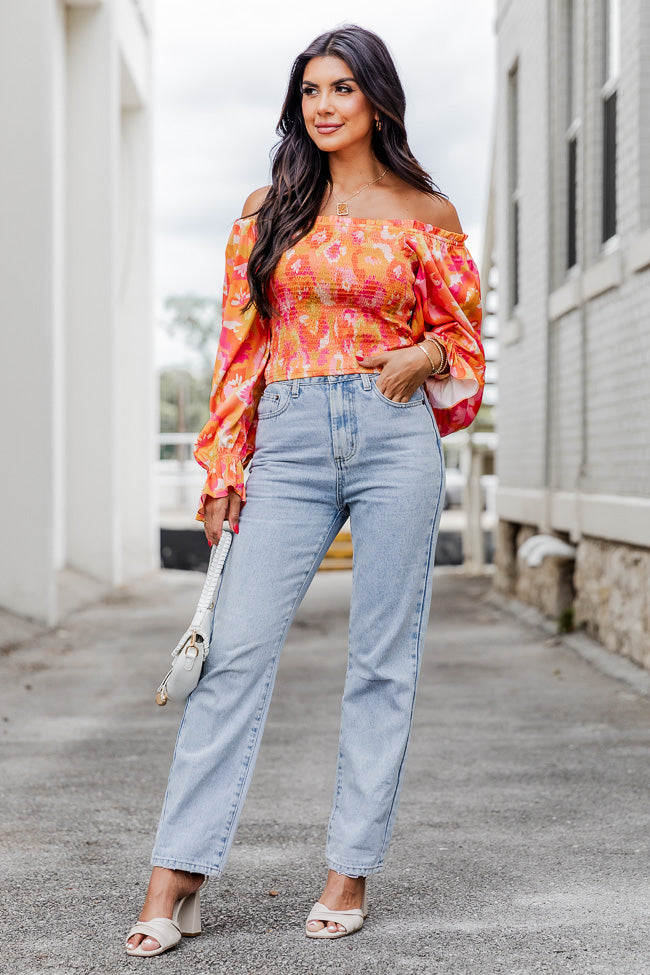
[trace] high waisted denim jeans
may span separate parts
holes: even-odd
[[[290,623],[326,551],[349,516],[353,543],[353,573],[349,635],[349,654],[342,707],[338,765],[326,847],[327,866],[349,876],[370,875],[382,867],[394,823],[411,729],[417,680],[430,606],[434,554],[444,490],[444,469],[438,429],[421,387],[407,403],[391,402],[376,387],[377,374],[350,374],[275,382],[266,387],[259,405],[256,447],[247,483],[247,501],[226,564],[217,601],[212,645],[200,682],[188,700],[180,727],[152,859],[154,865],[211,875],[221,874],[230,850],[259,749],[280,654]]]

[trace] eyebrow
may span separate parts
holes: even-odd
[[[341,78],[336,80],[331,83],[330,87],[332,87],[345,82],[351,81],[357,83],[353,77],[347,77],[345,78]],[[302,85],[308,85],[312,87],[318,87],[318,85],[303,78]]]

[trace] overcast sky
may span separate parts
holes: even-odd
[[[354,23],[377,32],[390,47],[406,92],[408,138],[415,156],[456,206],[474,257],[480,262],[494,109],[494,0],[411,0],[407,3],[383,0],[329,0],[326,4],[291,0],[240,0],[226,4],[220,0],[156,0],[155,37],[154,175],[155,179],[155,288],[158,305],[170,294],[220,295],[223,277],[223,253],[231,223],[240,213],[244,200],[252,190],[270,182],[269,151],[277,141],[275,131],[292,62],[316,35],[344,23]],[[166,365],[183,357],[177,345],[159,335],[158,362]]]

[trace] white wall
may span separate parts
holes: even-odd
[[[11,586],[11,608],[51,621],[55,617],[56,603],[53,573],[56,556],[55,514],[60,510],[61,482],[57,470],[60,439],[54,395],[60,367],[61,296],[54,253],[60,241],[60,208],[55,204],[60,193],[60,170],[53,133],[59,121],[59,89],[60,11],[57,5],[40,0],[24,0],[19,4],[3,4],[0,19],[0,121],[3,134],[0,242],[2,344],[0,354],[0,411],[3,427],[3,475],[0,483],[3,529],[0,550],[0,577],[3,587]]]
[[[650,368],[650,323],[646,310],[650,301],[650,140],[650,64],[650,16],[646,0],[621,0],[621,64],[617,100],[617,237],[603,246],[600,241],[602,184],[602,104],[600,94],[601,4],[578,0],[580,50],[577,65],[579,112],[578,268],[565,270],[566,214],[566,87],[562,8],[565,0],[505,0],[499,4],[498,30],[499,98],[498,184],[497,194],[500,294],[500,386],[498,467],[501,487],[497,503],[500,518],[568,531],[576,540],[584,533],[645,546],[650,544],[650,526],[647,522],[650,493],[650,408],[647,391]],[[521,88],[522,250],[522,298],[514,324],[502,312],[507,307],[508,247],[506,164],[508,135],[504,122],[508,67],[518,56]]]
[[[542,0],[505,4],[498,20],[498,93],[496,162],[497,232],[497,263],[499,270],[499,400],[498,415],[499,437],[498,470],[500,485],[532,487],[544,483],[547,325],[545,312],[548,273],[545,231],[548,196],[547,109],[545,98],[546,3]],[[519,165],[521,194],[520,215],[520,301],[512,316],[508,315],[508,295],[510,291],[508,196],[508,72],[518,62],[519,94]]]
[[[61,616],[57,574],[66,565],[113,585],[157,565],[151,482],[155,412],[153,388],[149,156],[150,40],[146,6],[137,0],[110,0],[64,4],[61,0],[23,0],[0,6],[0,127],[4,136],[0,168],[0,314],[2,321],[0,359],[0,403],[5,463],[0,486],[0,606],[51,624]]]

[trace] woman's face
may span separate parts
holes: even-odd
[[[329,152],[345,149],[357,142],[370,140],[377,113],[372,104],[361,91],[348,65],[342,59],[332,56],[312,58],[305,67],[302,84],[302,110],[307,132],[319,149]]]

